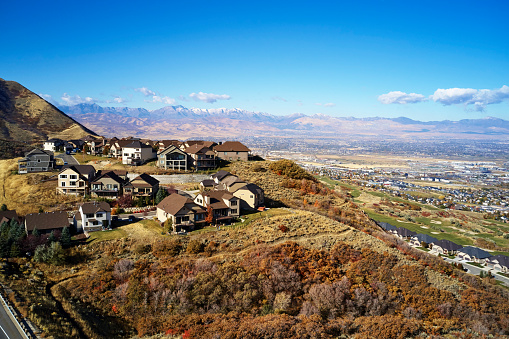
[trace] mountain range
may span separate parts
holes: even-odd
[[[306,115],[299,113],[281,116],[260,112],[253,112],[236,108],[232,109],[221,108],[211,109],[187,108],[183,106],[168,106],[155,110],[149,110],[142,108],[116,107],[103,107],[96,104],[79,104],[72,106],[59,106],[61,110],[77,121],[105,136],[119,136],[130,135],[154,139],[175,138],[231,137],[250,136],[274,136],[289,137],[310,136],[342,139],[354,136],[360,138],[373,138],[386,137],[402,139],[450,139],[495,139],[504,140],[509,138],[509,121],[497,118],[467,119],[456,121],[451,120],[423,122],[404,117],[394,118],[385,118],[377,117],[369,118],[335,117],[322,114]]]

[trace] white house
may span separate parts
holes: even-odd
[[[126,145],[122,149],[122,163],[129,165],[138,165],[142,164],[151,159],[155,158],[155,153],[152,147],[141,142],[136,140]]]
[[[105,229],[111,226],[111,208],[109,204],[105,202],[87,202],[80,206],[79,209],[74,218],[74,223],[79,233],[81,231],[86,232],[97,231]]]

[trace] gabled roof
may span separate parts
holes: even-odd
[[[433,237],[426,234],[418,234],[414,236],[415,239],[416,237],[419,242],[424,242],[428,244],[435,243],[438,241],[437,239]]]
[[[101,179],[105,178],[109,178],[119,183],[119,184],[123,184],[124,182],[124,180],[117,175],[114,171],[108,171],[106,172],[101,172],[99,176],[94,179],[92,183],[96,183],[100,181]]]
[[[462,246],[458,245],[457,244],[453,242],[448,240],[442,239],[443,240],[439,240],[433,244],[441,247],[448,250],[449,251],[456,251],[462,248]]]
[[[127,140],[121,139],[114,142],[115,146],[117,146],[121,148],[126,147],[124,146],[128,145],[134,141],[132,140]]]
[[[111,208],[109,204],[106,202],[103,201],[99,202],[89,202],[85,203],[82,205],[80,207],[84,214],[89,214],[99,212],[111,212]]]
[[[131,181],[129,184],[129,186],[138,186],[141,184],[134,184],[135,181],[141,180],[145,182],[147,184],[151,186],[154,186],[159,184],[159,180],[158,180],[151,176],[145,173],[143,173],[131,180]]]
[[[205,212],[205,210],[196,204],[190,199],[176,193],[173,193],[167,197],[162,200],[157,206],[157,208],[161,209],[167,213],[171,215],[175,215],[179,213],[183,209],[191,210],[197,213]]]
[[[249,151],[251,150],[241,143],[237,141],[227,141],[219,145],[215,146],[213,150],[220,152],[251,152]]]
[[[0,211],[0,220],[2,220],[4,218],[8,220],[9,221],[13,219],[14,219],[17,221],[19,221],[19,219],[16,211],[14,210],[8,210],[4,211]],[[1,225],[1,221],[0,223]]]
[[[263,189],[258,186],[258,185],[251,183],[247,183],[247,185],[243,186],[236,190],[236,191],[243,190],[247,190],[255,194],[263,193]],[[239,181],[236,182],[239,183]]]
[[[212,179],[206,179],[204,180],[200,183],[203,187],[213,187],[215,183]]]
[[[53,152],[49,151],[47,151],[39,149],[34,149],[30,151],[26,153],[25,152],[25,157],[28,157],[34,155],[44,155],[53,156]]]
[[[241,179],[234,175],[231,175],[226,177],[220,182],[223,184],[227,187],[228,187],[234,184],[235,183],[240,183],[245,182],[241,180]]]
[[[461,248],[457,251],[460,252],[465,253],[476,258],[481,259],[487,258],[493,256],[489,253],[479,248],[471,246],[468,246]]]
[[[188,154],[176,146],[174,145],[169,145],[169,146],[158,152],[157,155],[165,154],[170,153],[178,153],[186,155]]]
[[[145,144],[138,140],[135,140],[123,146],[123,148],[152,148],[152,147],[146,144]]]
[[[229,172],[224,170],[221,170],[216,173],[212,175],[211,174],[211,179],[216,179],[220,181],[224,179],[226,177],[230,175],[233,175]]]
[[[29,232],[36,228],[39,230],[46,230],[51,229],[69,227],[69,220],[66,211],[59,211],[57,212],[39,213],[29,214],[25,216],[26,229]]]
[[[95,168],[91,165],[64,165],[61,170],[60,173],[67,169],[70,169],[80,174],[81,175],[87,175],[91,172],[89,171],[93,171],[93,173],[96,173]]]
[[[178,147],[182,144],[182,142],[178,140],[160,140],[158,143],[164,147],[165,148],[166,148],[172,145]]]
[[[229,200],[233,198],[235,198],[230,192],[223,190],[214,190],[216,191],[211,191],[205,192],[201,195],[205,196],[203,197],[207,196],[210,198],[209,203],[206,207],[210,206],[213,210],[220,209],[225,209],[230,207],[223,201],[225,200]]]
[[[197,154],[199,153],[212,155],[215,154],[214,152],[207,147],[202,144],[194,144],[194,145],[187,147],[184,151],[189,154]]]
[[[502,266],[509,267],[509,257],[504,255],[496,255],[488,258],[489,261],[493,263],[495,261],[496,261]]]

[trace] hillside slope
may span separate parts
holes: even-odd
[[[83,137],[87,135],[95,135],[95,133],[74,120],[46,101],[31,91],[14,81],[6,81],[0,78],[0,139],[11,141],[21,141],[31,143],[51,138],[74,139]]]

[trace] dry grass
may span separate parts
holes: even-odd
[[[81,198],[56,194],[56,180],[45,181],[54,175],[56,179],[56,172],[52,172],[28,174],[13,174],[17,169],[17,159],[0,160],[0,204],[6,204],[8,208],[16,210],[19,215],[38,212],[40,207],[45,211],[63,210],[82,201]]]

